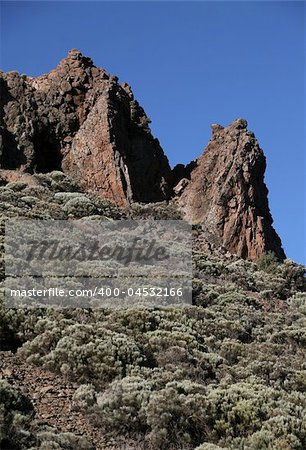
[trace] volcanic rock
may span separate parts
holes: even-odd
[[[195,224],[200,224],[208,240],[218,247],[222,247],[242,258],[255,260],[265,252],[272,251],[281,259],[285,258],[280,239],[272,226],[273,222],[268,203],[268,191],[264,181],[264,176],[266,165],[266,159],[253,133],[247,130],[247,121],[239,118],[226,128],[216,124],[212,125],[212,137],[206,149],[196,162],[196,166],[191,172],[189,181],[183,178],[183,190],[180,184],[174,190],[179,193],[178,204],[183,210],[186,219]]]
[[[173,200],[189,221],[201,226],[203,239],[211,245],[225,250],[244,258],[255,259],[270,249],[281,259],[285,257],[280,240],[272,226],[273,221],[269,209],[264,175],[266,164],[265,157],[253,134],[247,130],[247,122],[240,118],[226,128],[216,124],[212,124],[212,136],[209,144],[202,156],[186,166],[179,164],[171,171],[168,161],[157,139],[153,137],[148,125],[150,121],[134,97],[131,87],[125,82],[118,84],[118,78],[95,66],[90,58],[84,56],[75,48],[50,73],[35,78],[21,75],[16,72],[0,73],[1,102],[0,107],[0,184],[16,180],[25,181],[37,173],[64,171],[81,188],[88,192],[112,201],[118,206],[125,206],[134,202],[147,203]]]
[[[77,50],[71,50],[66,58],[50,73],[36,78],[21,76],[17,72],[0,73],[1,104],[0,109],[0,129],[1,133],[0,152],[0,167],[7,170],[14,169],[30,173],[62,170],[74,178],[86,190],[113,201],[118,205],[122,206],[132,201],[149,202],[168,200],[172,191],[172,175],[170,167],[157,139],[154,139],[148,126],[149,120],[144,111],[135,100],[130,86],[126,83],[119,85],[117,77],[111,76],[103,69],[99,69],[94,66],[91,59],[84,56]]]

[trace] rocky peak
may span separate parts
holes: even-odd
[[[29,173],[62,170],[77,180],[83,188],[122,206],[131,201],[161,201],[169,198],[172,191],[172,176],[170,167],[157,139],[154,139],[148,126],[149,121],[144,111],[134,98],[131,88],[126,82],[119,86],[117,77],[109,75],[105,70],[95,67],[91,59],[84,56],[74,48],[50,73],[35,78],[9,74],[1,74],[1,147],[0,164],[3,169],[17,169]]]
[[[273,221],[269,209],[267,195],[268,191],[264,181],[264,176],[266,165],[266,159],[253,133],[247,130],[247,121],[243,119],[238,119],[226,128],[216,124],[212,124],[212,134],[210,142],[202,155],[197,159],[195,168],[191,171],[190,179],[178,193],[178,204],[183,209],[186,219],[193,223],[200,224],[204,233],[210,242],[219,247],[223,247],[243,258],[255,259],[268,250],[273,250],[280,259],[285,257],[280,240],[272,226]]]
[[[73,48],[51,73],[33,78],[13,72],[0,74],[1,103],[0,108],[0,166],[6,177],[13,171],[17,171],[23,176],[60,170],[68,174],[85,190],[112,201],[120,207],[136,201],[145,203],[169,200],[175,195],[175,202],[184,213],[186,219],[201,226],[203,239],[220,248],[224,248],[244,258],[255,259],[267,250],[272,250],[281,258],[285,257],[280,240],[273,228],[267,197],[268,192],[264,182],[265,158],[253,133],[248,131],[246,119],[238,119],[226,128],[217,124],[212,124],[212,136],[204,153],[197,159],[186,166],[179,164],[172,171],[157,139],[152,136],[149,126],[150,121],[134,96],[131,87],[123,81],[119,86],[118,78],[95,66],[92,60]]]

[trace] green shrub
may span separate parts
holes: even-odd
[[[122,380],[113,382],[108,390],[107,390],[97,397],[97,405],[94,411],[96,415],[96,420],[98,424],[107,430],[119,433],[129,433],[146,432],[148,426],[146,420],[146,414],[145,409],[148,402],[153,387],[150,380],[145,380],[139,377],[126,377]]]
[[[75,392],[73,398],[73,404],[75,408],[81,410],[85,410],[91,407],[96,404],[97,399],[96,392],[93,386],[94,385],[81,385]]]
[[[259,270],[266,271],[264,272],[275,274],[277,271],[280,263],[273,251],[268,251],[268,252],[264,254],[260,257],[257,259],[256,263]]]
[[[266,398],[271,396],[273,400],[273,394],[263,386],[259,385],[242,383],[225,386],[208,386],[207,401],[209,405],[208,412],[212,424],[212,436],[216,439],[220,439],[229,440],[237,436],[241,437],[245,435],[251,434],[261,428],[262,421],[266,419],[268,414]]]
[[[146,358],[140,347],[138,347],[134,341],[123,334],[112,332],[102,327],[96,327],[89,325],[75,324],[67,327],[63,337],[61,329],[55,326],[52,330],[47,330],[40,334],[31,341],[27,342],[19,351],[20,355],[24,356],[29,361],[60,372],[82,382],[84,382],[92,380],[98,384],[104,384],[117,377],[125,377],[133,365],[142,365],[146,363]]]
[[[0,444],[1,448],[18,448],[23,447],[24,449],[26,445],[31,439],[31,434],[29,430],[30,426],[30,414],[32,411],[31,403],[24,397],[19,394],[13,387],[3,380],[0,380]]]
[[[229,450],[228,448],[222,447],[219,446],[211,443],[203,443],[203,444],[196,448],[195,450]]]
[[[77,449],[82,450],[95,450],[95,446],[90,443],[87,438],[82,436],[78,436],[73,433],[68,432],[64,433],[60,433],[55,429],[50,428],[50,429],[46,431],[42,431],[37,434],[37,450],[73,450]]]
[[[159,382],[155,383],[154,380],[145,380],[139,377],[127,377],[122,380],[112,382],[110,388],[97,397],[97,405],[93,409],[96,422],[107,430],[119,433],[147,433],[146,439],[153,447],[161,450],[169,448],[173,445],[193,445],[200,442],[206,429],[206,417],[205,410],[206,406],[205,391],[204,387],[186,380],[179,382],[171,382],[166,384],[164,388],[160,389]]]
[[[81,195],[79,196],[71,199],[66,202],[63,207],[64,211],[66,211],[68,215],[68,217],[72,216],[74,218],[80,218],[82,217],[91,215],[96,214],[97,210],[96,206],[91,202],[91,200]]]
[[[145,409],[146,419],[147,423],[150,428],[148,439],[155,448],[162,449],[170,448],[174,443],[174,446],[195,445],[199,444],[202,440],[207,431],[208,424],[207,409],[207,401],[204,386],[186,381],[168,383],[164,389],[154,392],[150,397],[148,404]]]

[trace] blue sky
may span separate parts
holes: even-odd
[[[48,72],[65,56],[70,48],[77,48],[106,70],[131,84],[136,97],[145,109],[152,122],[151,127],[154,134],[160,141],[172,165],[181,162],[186,163],[200,154],[210,140],[210,123],[228,124],[238,116],[248,119],[250,130],[254,131],[267,157],[266,183],[269,189],[269,199],[275,227],[281,237],[288,257],[305,264],[305,83],[305,3],[292,1],[252,2],[248,1],[232,2],[101,2],[1,2],[1,70],[15,70],[32,76]]]

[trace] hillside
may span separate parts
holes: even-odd
[[[304,268],[288,260],[281,263],[268,254],[255,263],[230,256],[199,251],[194,245],[194,306],[178,309],[99,311],[7,310],[2,307],[1,314],[1,374],[11,385],[2,384],[5,418],[2,426],[3,448],[85,448],[107,449],[116,448],[192,449],[205,441],[216,446],[202,445],[201,449],[225,448],[234,449],[303,449],[305,445],[305,341],[305,292]],[[74,183],[60,172],[37,176],[37,186],[22,182],[10,182],[0,188],[2,217],[67,218],[67,212],[79,218],[85,215],[94,218],[146,217],[165,218],[178,217],[178,212],[165,204],[134,205],[124,210],[116,208],[108,202],[75,191]],[[195,226],[195,241],[201,238],[201,231]],[[26,403],[19,398],[20,393],[28,397]],[[130,447],[122,444],[129,435]],[[62,433],[73,432],[76,436]]]
[[[306,336],[306,295],[305,268],[286,258],[280,239],[272,226],[273,221],[268,204],[268,192],[264,182],[265,158],[254,135],[248,131],[246,121],[239,118],[226,128],[212,124],[212,138],[203,154],[187,166],[179,165],[172,170],[157,140],[152,136],[145,113],[134,98],[130,87],[102,69],[97,69],[90,60],[74,50],[49,74],[34,78],[8,73],[1,76],[1,116],[0,199],[1,228],[0,387],[0,443],[3,450],[141,450],[304,450],[306,446],[306,375],[305,358]],[[179,308],[99,309],[6,308],[4,300],[4,225],[8,218],[70,220],[183,219],[193,224],[193,304]]]

